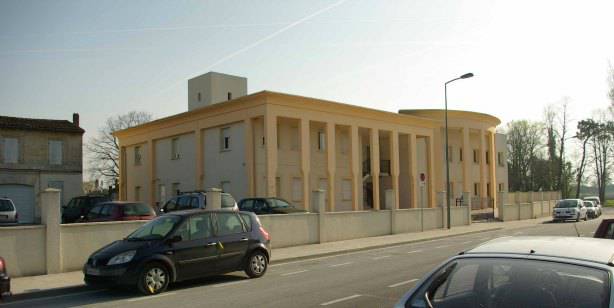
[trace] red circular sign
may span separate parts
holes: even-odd
[[[420,173],[420,179],[421,181],[425,181],[425,174],[424,173]]]

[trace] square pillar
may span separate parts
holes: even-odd
[[[119,177],[119,194],[118,199],[122,201],[128,200],[127,199],[127,186],[126,163],[126,149],[124,146],[120,146],[119,156],[119,168],[120,172]]]
[[[428,163],[428,174],[427,179],[428,191],[429,207],[434,208],[436,205],[435,175],[435,168],[434,143],[433,136],[428,136],[427,139],[427,149],[428,155],[427,153]]]
[[[253,122],[252,118],[248,118],[244,120],[245,130],[245,164],[246,162],[247,189],[248,196],[252,197],[255,196],[255,172],[254,145]],[[200,180],[204,182],[204,177]]]
[[[463,191],[468,192],[472,191],[472,181],[473,183],[472,176],[471,168],[472,160],[472,153],[471,148],[469,128],[464,126],[463,131],[463,135],[462,142],[463,146],[462,150],[463,156],[462,164],[463,176]]]
[[[196,173],[195,171],[196,177],[196,187],[200,190],[204,189],[204,134],[202,129],[198,129],[195,131],[196,145]],[[247,133],[248,131],[248,124],[246,123],[246,143],[249,138]]]
[[[148,203],[155,206],[156,194],[156,184],[155,159],[156,161],[155,152],[155,141],[151,139],[147,141],[148,155],[148,176],[150,181],[149,186],[149,190]],[[160,202],[164,202],[161,199]]]
[[[356,211],[360,210],[361,187],[362,174],[360,174],[360,158],[359,153],[360,149],[359,136],[359,130],[357,126],[352,125],[350,128],[351,150],[351,163],[352,185],[352,200],[353,210]]]
[[[277,197],[276,186],[277,157],[277,118],[276,115],[267,110],[264,119],[265,140],[266,162],[266,189],[267,197]]]
[[[486,157],[486,153],[485,134],[484,130],[479,130],[479,137],[480,143],[479,152],[480,180],[480,208],[484,208],[484,204],[486,199],[487,193],[487,178]]]
[[[57,189],[48,188],[40,193],[41,208],[42,214],[42,222],[46,228],[46,241],[45,245],[46,257],[46,273],[49,274],[59,273],[63,271],[62,257],[61,228],[60,195],[61,191]]]
[[[326,138],[327,160],[328,192],[327,190],[328,198],[328,211],[335,212],[335,208],[336,196],[335,190],[336,158],[336,148],[335,141],[336,133],[335,124],[327,121],[326,126]]]
[[[371,128],[370,133],[371,145],[370,149],[371,153],[371,173],[373,192],[373,210],[380,210],[380,203],[379,176],[380,172],[379,139],[379,132],[377,128]]]
[[[390,145],[391,171],[393,200],[392,209],[399,209],[399,177],[400,173],[399,158],[399,146],[398,131],[392,131],[390,135],[391,140]]]
[[[497,194],[496,194],[498,183],[497,185],[496,172],[496,166],[497,164],[495,160],[496,158],[495,138],[495,134],[492,130],[488,132],[489,142],[489,161],[490,163],[488,167],[490,183],[490,195],[493,201],[493,209],[496,213],[496,208],[497,202],[496,203]]]
[[[300,131],[300,138],[301,146],[300,144],[301,154],[301,165],[302,181],[303,189],[302,187],[303,197],[303,206],[305,210],[310,210],[310,198],[311,196],[309,186],[310,188],[310,123],[308,119],[301,118],[299,121]]]
[[[411,203],[410,207],[413,208],[422,207],[422,205],[418,206],[419,202],[419,193],[420,195],[419,181],[417,171],[417,146],[416,135],[412,133],[408,136],[409,140],[409,167],[411,198]]]

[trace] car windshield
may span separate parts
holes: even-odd
[[[589,207],[594,207],[594,204],[591,202],[583,202],[584,206]]]
[[[578,207],[578,203],[577,200],[561,200],[556,206],[556,208],[573,208]]]
[[[271,207],[278,208],[288,208],[293,206],[283,200],[278,199],[274,199],[269,203],[271,203]]]
[[[82,198],[72,198],[68,204],[67,203],[67,208],[75,208],[79,207],[83,200]]]
[[[140,203],[135,203],[133,204],[126,204],[125,203],[123,212],[125,216],[146,216],[153,215],[153,211],[152,210],[148,205]]]
[[[414,294],[406,307],[427,307],[425,300],[427,295],[433,307],[462,307],[466,306],[479,307],[608,307],[610,294],[609,278],[608,271],[582,266],[556,262],[505,258],[464,258],[452,262],[437,273]]]
[[[165,215],[149,222],[139,228],[127,237],[126,239],[131,240],[152,240],[161,239],[165,237],[171,232],[177,223],[181,220],[180,216],[172,215]]]
[[[13,211],[14,209],[12,203],[8,200],[0,200],[0,211]]]

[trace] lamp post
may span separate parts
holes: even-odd
[[[445,106],[445,151],[446,173],[446,193],[447,215],[447,226],[449,230],[451,227],[451,220],[450,189],[450,180],[449,163],[449,159],[448,154],[449,156],[448,133],[448,119],[447,96],[447,85],[452,82],[461,79],[465,79],[473,77],[473,73],[466,73],[466,74],[448,81],[444,83]]]

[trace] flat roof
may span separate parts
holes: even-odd
[[[497,126],[502,123],[500,119],[492,115],[484,113],[470,111],[460,110],[454,110],[448,109],[448,117],[452,119],[458,118],[463,119],[472,119],[478,121],[484,121],[493,125],[493,126]],[[445,110],[443,109],[402,109],[398,111],[400,114],[411,115],[421,117],[425,117],[430,118],[436,120],[443,121]]]
[[[473,249],[469,250],[466,254],[516,254],[555,257],[589,261],[598,263],[607,264],[611,261],[614,254],[614,240],[606,239],[579,237],[557,236],[519,236],[517,237],[503,237],[489,241]]]

